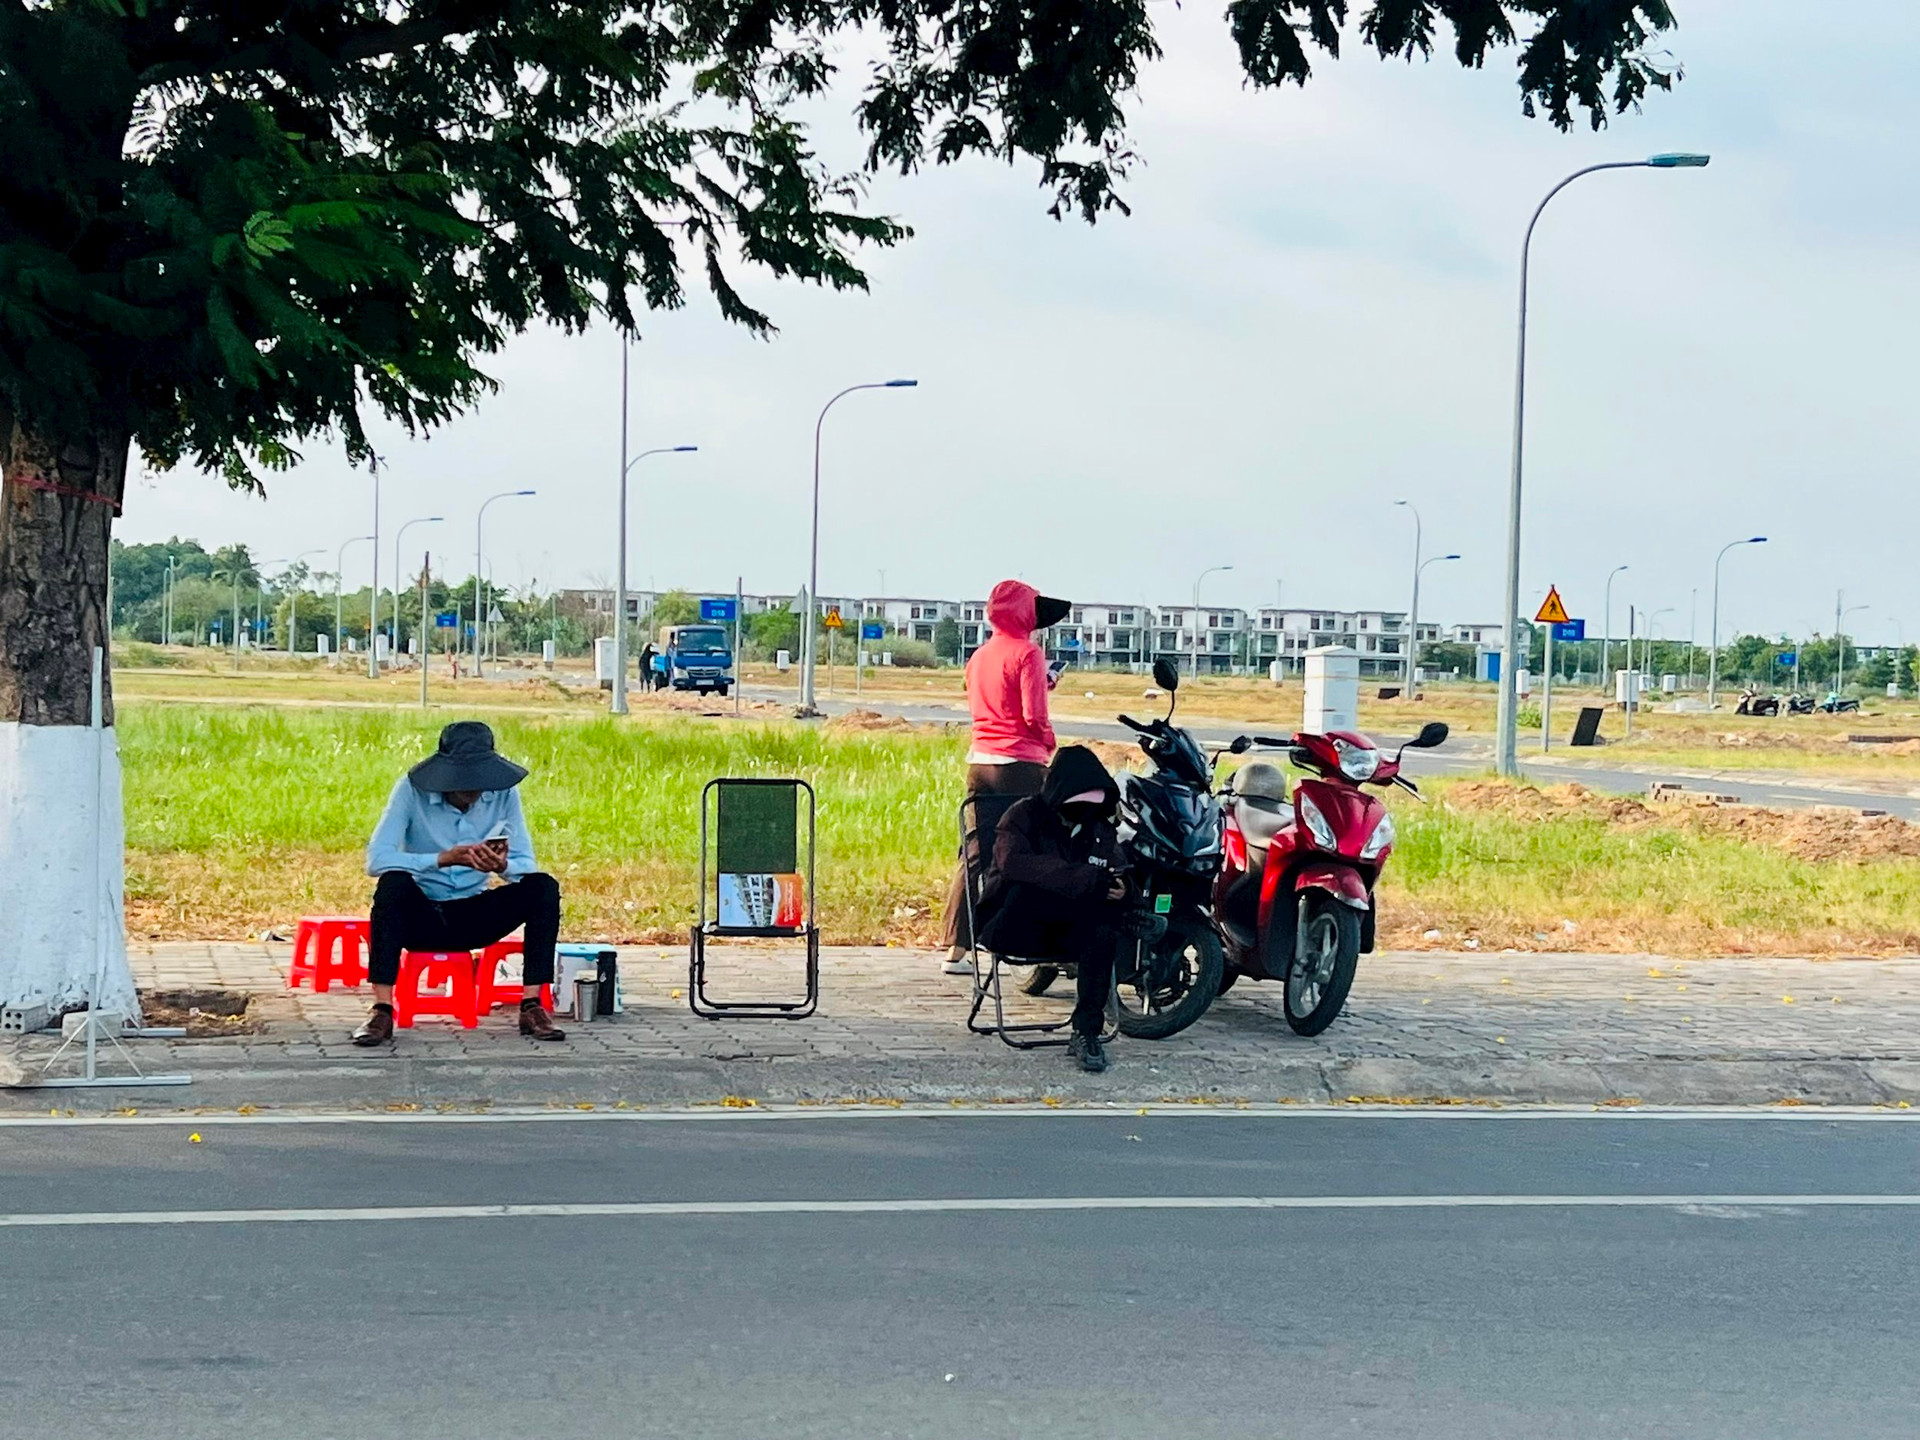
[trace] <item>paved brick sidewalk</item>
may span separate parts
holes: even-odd
[[[255,992],[262,1034],[202,1041],[138,1042],[143,1065],[192,1072],[195,1084],[179,1091],[63,1092],[62,1104],[293,1105],[680,1103],[740,1096],[766,1100],[1092,1098],[1140,1100],[1174,1097],[1322,1102],[1355,1096],[1559,1102],[1920,1104],[1920,961],[1662,960],[1656,957],[1399,953],[1365,958],[1345,1017],[1316,1041],[1291,1036],[1280,1016],[1278,987],[1241,983],[1190,1030],[1168,1042],[1119,1042],[1108,1076],[1081,1076],[1055,1050],[1023,1055],[963,1030],[968,982],[939,974],[932,955],[893,949],[841,948],[825,954],[821,1013],[806,1022],[700,1021],[685,1007],[685,952],[648,946],[621,950],[626,1015],[574,1028],[564,1047],[523,1041],[504,1010],[476,1031],[425,1019],[389,1052],[356,1050],[345,1039],[366,1005],[363,994],[287,992],[285,945],[196,944],[136,948],[135,975],[144,988],[214,986]],[[738,976],[764,986],[778,956],[741,960]],[[0,1092],[0,1109],[40,1109],[47,1093]],[[1051,997],[1021,1007],[1060,1014],[1066,1001]],[[34,1036],[23,1059],[50,1051],[52,1041]]]

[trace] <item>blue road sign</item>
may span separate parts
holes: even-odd
[[[1558,623],[1553,626],[1554,639],[1560,643],[1580,642],[1586,640],[1584,618],[1572,618],[1567,621]]]
[[[700,602],[700,620],[707,622],[731,623],[735,620],[737,612],[737,601],[732,598],[703,598]]]
[[[869,641],[885,639],[885,629],[884,622],[873,620],[861,622],[861,639]]]
[[[1797,651],[1783,651],[1776,658],[1776,664],[1784,666],[1791,666],[1797,663]]]
[[[448,612],[437,612],[435,616],[435,627],[442,629],[456,629],[459,624],[457,614]]]

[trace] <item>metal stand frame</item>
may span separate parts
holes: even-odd
[[[93,650],[90,725],[95,737],[95,820],[91,888],[96,897],[92,933],[94,967],[84,1021],[78,1033],[68,1035],[42,1068],[43,1076],[32,1088],[118,1088],[187,1085],[192,1077],[184,1073],[149,1075],[141,1071],[133,1055],[121,1041],[124,1034],[182,1034],[177,1030],[116,1030],[108,1025],[109,1019],[124,1027],[124,1017],[100,1010],[100,1000],[106,981],[107,924],[124,924],[111,905],[111,892],[100,871],[104,776],[104,650],[97,646]],[[98,1073],[98,1043],[103,1037],[127,1062],[134,1072],[133,1076],[103,1076]],[[78,1076],[50,1076],[44,1075],[84,1036],[84,1067]]]
[[[706,1019],[805,1019],[816,1012],[819,996],[820,939],[815,914],[817,803],[813,787],[805,780],[770,778],[717,778],[704,785],[701,796],[699,910],[690,941],[688,1000],[692,1013]],[[789,790],[797,808],[800,795],[805,795],[807,827],[803,907],[804,923],[797,927],[771,926],[725,926],[709,915],[709,879],[718,886],[718,840],[709,816],[718,811],[717,794],[729,787]],[[723,1001],[712,998],[706,990],[707,941],[729,939],[801,939],[805,946],[805,994],[798,1000],[756,999]],[[710,872],[710,849],[717,864]]]

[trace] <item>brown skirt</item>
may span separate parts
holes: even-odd
[[[969,797],[978,794],[1025,796],[1040,793],[1048,767],[1037,762],[1016,761],[999,765],[970,764],[967,771],[966,792]],[[955,947],[971,948],[966,911],[966,863],[964,858],[955,870],[946,899],[942,944],[950,950]]]

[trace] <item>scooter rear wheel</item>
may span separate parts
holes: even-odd
[[[1295,1034],[1311,1037],[1319,1034],[1331,1024],[1345,1004],[1357,967],[1361,927],[1356,911],[1322,894],[1309,895],[1303,941],[1289,962],[1283,989],[1285,1018]]]
[[[1039,964],[1027,968],[1017,982],[1016,988],[1022,993],[1031,996],[1044,996],[1062,973],[1061,966]]]

